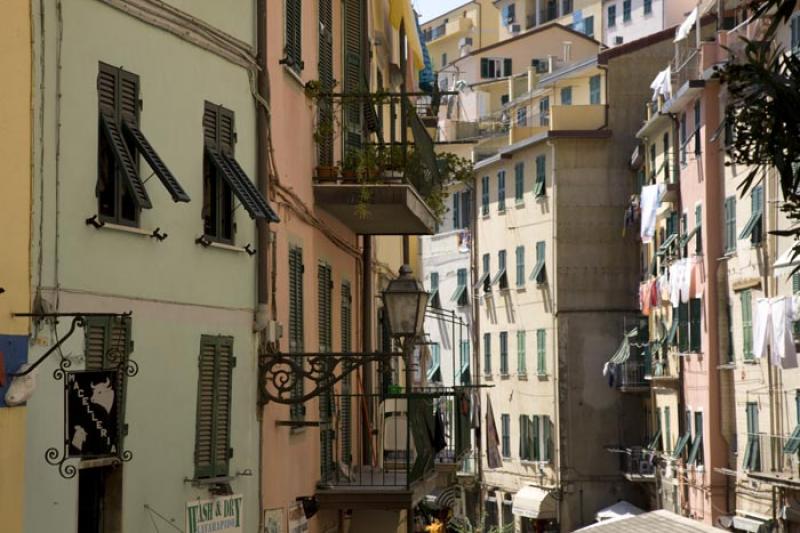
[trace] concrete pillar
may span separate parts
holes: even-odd
[[[507,82],[509,101],[513,101],[515,97],[514,92],[514,82],[513,75],[512,75],[508,78]]]
[[[527,89],[528,93],[532,93],[536,86],[537,80],[537,74],[535,68],[529,65],[527,73]]]

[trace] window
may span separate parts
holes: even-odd
[[[281,62],[298,74],[303,71],[304,65],[302,59],[302,0],[286,0],[285,5],[285,24],[284,47],[284,57]]]
[[[672,453],[672,457],[676,459],[680,457],[686,449],[691,447],[691,442],[692,432],[691,425],[692,419],[690,411],[686,411],[686,421],[684,431],[684,433],[680,436]]]
[[[352,389],[352,375],[348,374],[342,379],[340,415],[342,428],[340,436],[341,446],[341,457],[343,462],[349,466],[352,462],[352,403],[350,397]],[[340,326],[341,330],[341,349],[343,353],[350,353],[352,349],[352,296],[350,283],[345,281],[341,286]]]
[[[482,255],[482,272],[480,277],[474,287],[475,290],[477,291],[482,287],[485,293],[491,290],[490,265],[490,255],[487,253]]]
[[[519,415],[519,456],[521,461],[528,461],[532,460],[533,454],[531,434],[532,427],[530,419],[527,415]]]
[[[520,162],[515,165],[515,203],[519,205],[524,202],[524,163]]]
[[[498,182],[497,188],[498,194],[498,212],[503,213],[505,210],[506,191],[505,182],[505,171],[503,170],[498,172],[497,178]]]
[[[688,353],[690,345],[689,332],[689,304],[681,302],[677,305],[678,329],[679,351],[682,353]]]
[[[562,0],[562,5],[561,16],[564,16],[569,14],[572,13],[573,9],[573,0]]]
[[[695,150],[695,154],[701,154],[701,138],[700,134],[701,122],[701,107],[700,100],[697,100],[694,105],[694,130]]]
[[[643,5],[644,11],[644,15],[648,15],[652,13],[652,0],[644,0]]]
[[[303,307],[304,297],[303,280],[304,272],[302,247],[292,246],[289,250],[289,310],[288,331],[289,353],[304,353],[304,316]],[[301,403],[290,406],[290,416],[292,420],[303,420],[305,413],[305,406]],[[292,393],[293,398],[298,398],[304,396],[304,380],[300,379],[295,381]],[[294,361],[298,365],[304,365],[303,357],[296,356]]]
[[[742,320],[742,347],[743,357],[745,361],[753,361],[752,314],[752,310],[751,289],[740,291],[740,300]]]
[[[510,458],[510,416],[507,414],[501,414],[502,440],[502,456],[506,458]]]
[[[483,340],[484,362],[484,372],[487,376],[491,375],[492,370],[491,363],[491,334],[486,332],[483,336]]]
[[[534,195],[538,198],[546,196],[546,155],[543,154],[536,157],[536,180],[534,190]]]
[[[507,332],[500,332],[499,336],[500,350],[500,372],[502,376],[507,376],[509,371],[508,364],[508,336]]]
[[[682,165],[686,165],[687,161],[687,152],[686,148],[687,140],[687,131],[686,116],[684,112],[680,117],[680,161]]]
[[[431,359],[426,375],[429,382],[441,382],[441,373],[440,369],[441,361],[441,347],[439,343],[431,343],[429,347]]]
[[[527,108],[523,106],[518,108],[516,112],[517,119],[516,121],[518,127],[527,127]]]
[[[539,126],[549,126],[549,97],[543,97],[539,102]]]
[[[468,302],[467,289],[467,269],[463,268],[457,269],[457,287],[450,301],[457,303],[456,304],[461,307],[466,306]]]
[[[610,5],[607,10],[608,26],[609,28],[615,27],[616,23],[616,5]]]
[[[526,353],[526,332],[523,330],[517,332],[517,371],[518,375],[524,376],[527,374]]]
[[[441,58],[441,68],[445,67],[448,63],[447,59],[447,55],[446,53],[442,53]]]
[[[762,242],[763,224],[762,226],[763,212],[763,185],[758,185],[751,190],[751,216],[742,231],[739,235],[738,239],[745,239],[749,237],[753,245],[757,245]]]
[[[590,16],[583,19],[583,33],[589,37],[594,37],[594,16]]]
[[[518,288],[524,287],[525,283],[525,253],[524,246],[518,246],[515,253],[516,255],[516,284]]]
[[[537,375],[544,376],[547,374],[546,359],[546,330],[542,329],[537,329]]]
[[[630,22],[631,20],[631,0],[624,0],[623,3],[623,21],[626,22]]]
[[[236,140],[234,111],[206,101],[203,118],[204,139],[203,182],[203,226],[204,236],[210,240],[228,243],[233,243],[235,229],[233,205],[235,196],[252,218],[262,218],[276,223],[279,219],[234,157],[234,145]]]
[[[515,22],[515,3],[510,3],[502,8],[502,12],[503,22],[505,25],[509,25]]]
[[[651,182],[655,182],[657,172],[656,161],[656,144],[654,143],[650,145],[650,176]]]
[[[671,433],[671,415],[669,406],[664,406],[664,418],[665,440],[665,445],[664,450],[667,452],[671,452],[672,448]]]
[[[512,62],[511,58],[481,58],[480,62],[481,74],[481,78],[488,79],[499,78],[512,75]]]
[[[665,133],[663,136],[663,155],[664,161],[663,165],[664,173],[664,181],[669,183],[670,177],[670,161],[669,152],[670,144],[669,133]]]
[[[589,81],[590,87],[590,105],[599,105],[601,102],[601,75],[596,75],[591,77]]]
[[[696,411],[694,415],[695,432],[694,439],[687,461],[687,465],[695,464],[697,467],[702,466],[704,462],[703,445],[703,415],[702,411]]]
[[[532,426],[531,430],[532,440],[532,459],[535,461],[541,461],[541,445],[540,438],[541,434],[540,427],[540,419],[541,417],[537,415],[532,415]]]
[[[196,479],[228,476],[229,472],[229,459],[232,455],[230,444],[231,389],[233,369],[235,365],[235,359],[233,355],[233,337],[202,335],[200,345],[194,462]]]
[[[552,459],[553,445],[552,433],[553,435],[553,427],[549,416],[545,415],[541,417],[542,425],[541,460],[549,463]]]
[[[545,254],[545,241],[539,241],[536,245],[536,256],[537,262],[531,275],[531,279],[536,281],[537,285],[543,285],[546,281]]]
[[[508,104],[509,102],[509,95],[507,94],[502,94],[500,99],[502,107]]]
[[[97,80],[99,111],[98,134],[98,176],[95,190],[98,200],[98,214],[101,222],[138,226],[141,209],[151,209],[152,204],[144,184],[139,175],[139,154],[142,156],[176,202],[189,202],[189,197],[141,131],[139,121],[139,77],[134,74],[100,62]]]
[[[703,251],[702,226],[702,206],[698,204],[695,208],[695,227],[694,231],[696,232],[695,241],[695,254],[702,255]]]
[[[733,327],[732,318],[733,314],[732,309],[732,305],[729,303],[725,308],[726,312],[727,328],[727,349],[726,353],[727,357],[726,363],[730,363],[734,362],[735,355],[733,339]]]
[[[489,194],[489,177],[485,175],[482,179],[482,216],[489,216],[489,205],[490,201]]]
[[[327,93],[333,92],[334,86],[334,51],[333,18],[333,0],[319,0],[318,15],[318,69],[319,91]],[[317,113],[318,126],[315,132],[319,166],[334,167],[334,109],[332,97],[323,97],[318,100]]]
[[[758,405],[754,402],[747,402],[746,407],[746,419],[747,437],[745,451],[742,465],[744,470],[759,471],[761,466],[760,457],[760,447],[758,421]]]
[[[430,272],[430,288],[429,305],[434,308],[441,308],[441,299],[439,293],[439,276],[438,272]]]
[[[499,288],[502,290],[508,289],[508,284],[506,268],[506,251],[501,249],[498,253],[498,270],[494,278],[491,283],[491,285],[495,285],[499,283]]]
[[[797,54],[800,49],[800,16],[796,15],[791,18],[790,22],[791,32],[790,49],[793,53]]]
[[[470,341],[462,340],[460,344],[460,380],[462,385],[468,385],[471,383],[470,368]]]
[[[572,105],[572,88],[573,87],[570,86],[561,88],[560,95],[561,105]]]
[[[342,92],[350,94],[361,92],[364,85],[364,72],[368,70],[368,56],[369,52],[365,44],[367,29],[365,25],[367,18],[364,12],[366,8],[364,1],[343,2],[341,47],[342,81],[341,86]],[[343,159],[352,158],[352,153],[361,150],[364,142],[365,118],[370,116],[365,113],[365,102],[360,99],[344,99],[341,107],[342,131],[347,132],[342,137],[342,149]],[[383,89],[379,70],[378,81],[378,90]]]
[[[329,264],[321,261],[318,265],[318,277],[317,281],[318,297],[318,331],[319,351],[324,354],[333,351],[332,330],[332,302],[333,292],[332,270]],[[335,410],[333,392],[328,388],[319,395],[320,439],[320,476],[323,481],[329,481],[334,473],[333,438],[334,427],[332,423]]]
[[[452,209],[453,217],[453,225],[454,229],[459,229],[461,226],[461,192],[455,192],[452,196],[453,205]]]
[[[472,222],[472,213],[473,207],[472,203],[473,195],[472,190],[468,189],[461,192],[459,196],[461,201],[460,219],[461,225],[457,229],[466,229],[470,227]]]

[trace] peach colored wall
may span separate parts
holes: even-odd
[[[719,373],[716,366],[721,365],[717,332],[718,317],[717,258],[722,256],[721,232],[707,229],[720,227],[722,198],[722,180],[718,154],[719,144],[710,140],[719,123],[718,84],[708,84],[698,97],[701,103],[701,155],[694,154],[694,141],[687,142],[687,162],[680,172],[682,208],[687,215],[689,230],[695,227],[695,205],[702,204],[702,226],[705,291],[703,295],[702,340],[700,354],[689,354],[684,357],[683,391],[686,410],[703,411],[703,424],[705,466],[703,472],[690,470],[688,474],[695,486],[688,489],[688,512],[710,525],[725,508],[725,478],[714,469],[727,466],[727,451],[720,424]],[[694,102],[686,106],[687,132],[694,132]]]
[[[335,219],[314,206],[312,183],[316,159],[316,148],[313,139],[315,109],[312,100],[306,97],[302,83],[318,79],[318,19],[317,2],[302,2],[302,58],[305,65],[299,79],[279,64],[284,44],[283,1],[268,0],[268,61],[271,86],[272,134],[278,178],[282,186],[293,191],[305,207],[310,210],[326,230],[335,234],[356,248],[357,237]],[[282,351],[288,351],[288,252],[290,244],[303,247],[305,350],[316,351],[319,347],[317,320],[317,270],[319,261],[327,261],[333,269],[333,349],[341,349],[340,309],[342,280],[350,281],[353,300],[353,349],[359,349],[359,282],[356,257],[336,245],[321,231],[309,225],[287,206],[286,197],[279,194],[273,201],[282,222],[271,226],[277,237],[276,285],[277,289],[277,320],[285,326],[280,345]],[[320,472],[319,453],[319,428],[311,427],[298,430],[276,426],[276,421],[289,419],[289,406],[270,404],[264,410],[263,429],[263,508],[287,507],[297,496],[313,496]],[[334,1],[334,79],[342,80],[342,3]],[[334,512],[325,511],[317,514],[310,522],[310,532],[325,531],[336,524],[337,517]],[[318,400],[312,399],[306,403],[306,420],[319,420]],[[337,148],[335,160],[341,159]],[[310,390],[311,384],[306,382],[306,390]]]

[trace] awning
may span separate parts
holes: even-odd
[[[597,512],[595,517],[598,522],[612,520],[616,520],[624,518],[628,518],[634,516],[644,513],[645,511],[626,501],[622,500]]]
[[[414,65],[416,70],[422,70],[424,67],[424,63],[421,40],[417,28],[416,18],[410,0],[391,0],[390,5],[390,20],[393,27],[398,31],[403,24]]]
[[[800,254],[795,256],[794,248],[790,248],[780,255],[773,265],[773,270],[776,277],[790,268],[792,269],[800,265]]]
[[[552,519],[556,518],[556,503],[555,499],[550,492],[537,487],[525,486],[516,493],[513,498],[512,514],[520,516],[535,519]]]
[[[676,31],[676,34],[674,40],[676,43],[686,38],[697,20],[698,14],[698,9],[696,6]]]

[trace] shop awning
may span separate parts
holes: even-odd
[[[513,498],[512,514],[520,516],[535,519],[552,519],[556,518],[556,501],[549,491],[537,487],[525,486],[516,493]]]

